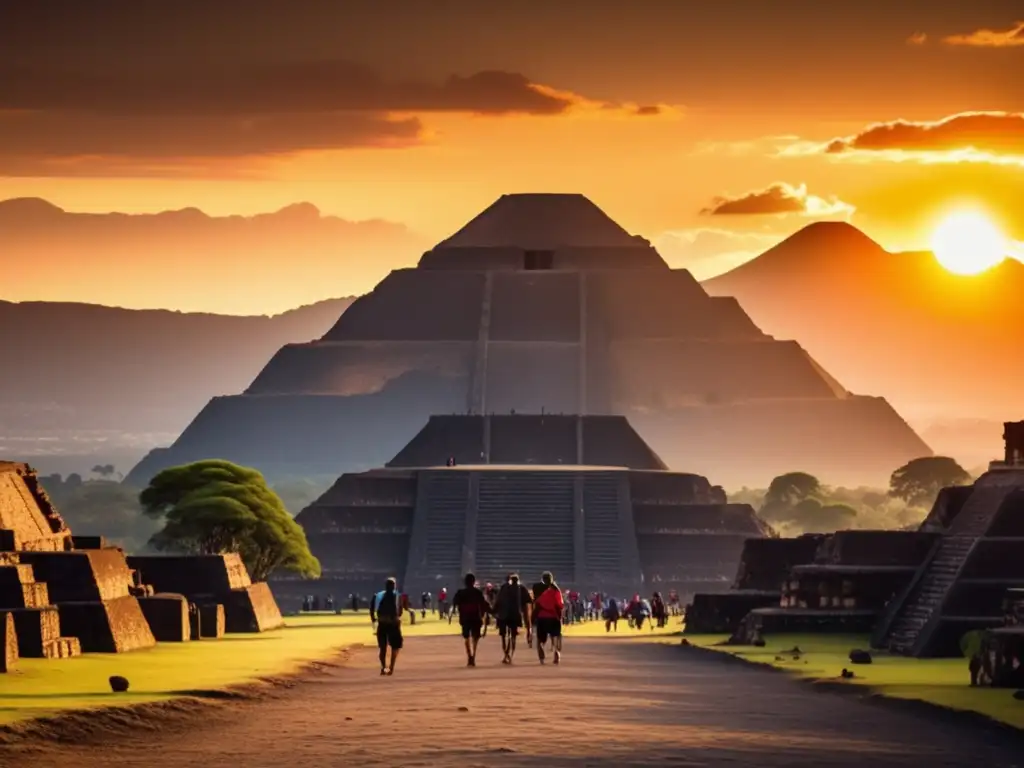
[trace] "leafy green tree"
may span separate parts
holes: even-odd
[[[163,521],[163,527],[149,542],[156,549],[205,554],[240,553],[253,580],[262,581],[279,568],[307,577],[319,577],[320,564],[310,551],[304,531],[290,516],[279,496],[270,489],[258,471],[221,460],[205,460],[164,470],[155,476],[139,497],[146,514]]]
[[[801,502],[817,498],[823,490],[819,480],[810,474],[800,472],[791,472],[772,479],[758,514],[768,522],[792,522],[795,509]]]
[[[914,459],[894,471],[890,479],[889,496],[901,499],[910,505],[928,507],[933,504],[940,490],[945,487],[970,484],[972,477],[951,457],[935,456]]]

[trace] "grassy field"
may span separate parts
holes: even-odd
[[[161,643],[156,648],[124,654],[90,654],[67,660],[22,659],[11,672],[0,676],[0,725],[68,710],[160,701],[181,695],[183,691],[217,689],[296,671],[305,663],[326,659],[341,648],[358,644],[376,644],[366,612],[356,615],[308,615],[287,617],[285,629],[256,635],[230,635],[223,639],[178,644]],[[408,638],[436,635],[458,636],[458,627],[430,616],[413,626],[406,623],[404,630]],[[630,631],[622,621],[617,636],[640,639],[663,638],[678,631],[678,625],[670,629],[638,632]],[[604,636],[604,623],[593,622],[567,628],[567,636]],[[111,694],[108,678],[118,674],[130,680],[130,691],[124,694]]]
[[[867,637],[832,635],[782,635],[766,637],[766,646],[762,648],[735,646],[715,646],[726,639],[726,635],[696,635],[686,637],[692,644],[789,671],[799,677],[866,687],[872,692],[888,697],[923,701],[952,709],[976,712],[1019,728],[1024,728],[1024,703],[1014,699],[1012,689],[971,688],[966,659],[912,659],[872,651],[873,663],[869,665],[851,665],[848,655],[853,648],[869,649]],[[856,674],[855,679],[843,681],[838,677],[844,667]],[[797,659],[783,652],[798,646],[802,652]]]

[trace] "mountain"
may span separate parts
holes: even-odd
[[[314,340],[330,329],[354,298],[341,298],[321,302],[274,316],[233,316],[153,310],[134,310],[86,304],[38,302],[15,303],[0,301],[0,353],[0,454],[27,456],[51,452],[93,455],[99,449],[114,462],[126,451],[135,458],[161,439],[176,435],[213,395],[238,393],[246,388],[282,344]]]
[[[950,424],[974,424],[964,435],[965,461],[993,459],[1000,446],[999,422],[1024,418],[1020,383],[1024,378],[1024,324],[1021,320],[1020,297],[1024,295],[1024,264],[1010,259],[978,276],[957,276],[941,267],[930,252],[889,252],[849,223],[828,222],[811,224],[748,263],[702,284],[710,294],[735,296],[762,330],[777,337],[798,339],[808,352],[852,391],[882,394],[918,428],[940,423],[945,445],[954,446]],[[979,434],[978,420],[987,425]]]
[[[137,308],[170,307],[191,311],[241,315],[283,311],[334,297],[367,292],[389,269],[413,265],[429,244],[403,225],[382,220],[350,221],[321,213],[312,203],[297,203],[275,212],[250,216],[212,216],[193,208],[150,214],[93,214],[68,212],[44,200],[24,198],[0,201],[0,298],[12,301],[88,301],[97,304]]]

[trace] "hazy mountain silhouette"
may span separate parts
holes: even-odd
[[[0,360],[4,362],[0,383],[0,434],[30,430],[121,430],[134,433],[179,431],[213,395],[242,392],[282,344],[317,339],[333,325],[353,298],[328,300],[273,316],[230,316],[157,310],[131,310],[87,304],[36,302],[14,303],[0,301]]]
[[[351,221],[323,214],[311,203],[297,203],[275,212],[250,216],[211,216],[195,208],[136,215],[71,213],[40,199],[26,198],[0,201],[0,267],[4,268],[0,297],[9,300],[76,301],[87,295],[89,302],[111,306],[168,307],[228,314],[279,312],[336,296],[368,291],[388,269],[413,265],[429,244],[402,224],[379,220]]]
[[[900,413],[918,425],[972,418],[976,437],[979,418],[991,425],[991,448],[982,448],[988,455],[1000,447],[999,421],[1024,417],[1020,385],[1024,378],[1024,325],[1020,318],[1020,297],[1024,295],[1024,265],[1012,259],[979,276],[953,276],[938,264],[930,252],[890,253],[849,223],[813,223],[753,260],[703,284],[710,294],[735,296],[763,330],[778,337],[798,339],[808,352],[852,391],[883,393]]]

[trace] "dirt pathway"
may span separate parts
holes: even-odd
[[[964,723],[867,704],[849,696],[813,691],[785,676],[673,648],[612,639],[567,639],[563,665],[542,667],[522,648],[515,667],[501,666],[496,638],[483,640],[477,669],[465,668],[458,637],[410,638],[394,678],[379,678],[374,649],[357,650],[342,664],[256,702],[223,703],[182,720],[180,716],[159,733],[125,727],[80,746],[36,745],[0,748],[0,765],[156,768],[223,765],[237,768],[367,766],[666,766],[812,766],[819,768],[847,766],[1024,766],[1021,741]]]

